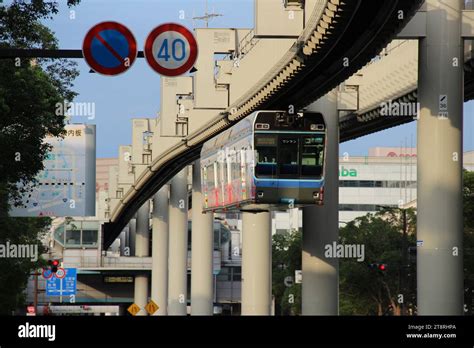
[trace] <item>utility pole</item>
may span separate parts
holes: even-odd
[[[38,274],[39,276],[38,270],[35,270],[34,277],[34,304],[35,314],[38,315],[37,313],[38,311]]]

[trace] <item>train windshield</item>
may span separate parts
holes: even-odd
[[[276,176],[277,170],[277,136],[273,135],[260,135],[255,138],[256,156],[256,175],[259,177],[272,177]]]
[[[255,134],[256,163],[256,168],[255,173],[257,177],[263,178],[267,177],[294,178],[319,178],[322,176],[324,156],[324,134],[304,135],[279,133],[281,134]]]
[[[322,173],[323,164],[324,158],[324,135],[317,135],[315,136],[308,136],[302,137],[301,165],[301,177],[321,177]]]
[[[279,175],[282,177],[289,177],[294,178],[298,177],[299,167],[299,140],[297,136],[280,136],[278,153],[279,155],[278,161],[279,167]]]

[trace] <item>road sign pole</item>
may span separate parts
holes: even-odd
[[[60,303],[62,303],[63,299],[63,282],[64,278],[62,278],[59,280],[60,284]]]
[[[39,273],[36,269],[34,275],[34,307],[35,313],[37,313],[38,301],[38,279]]]

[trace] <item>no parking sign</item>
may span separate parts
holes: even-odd
[[[91,68],[98,73],[105,75],[117,75],[129,69],[137,57],[137,44],[133,35],[129,29],[120,23],[108,21],[100,23],[91,28],[84,38],[83,45],[83,55],[86,61]]]
[[[184,74],[192,68],[196,60],[198,52],[197,43],[192,33],[186,28],[181,25],[173,23],[166,23],[155,28],[148,36],[146,40],[144,52],[145,57],[149,65],[158,73],[165,76],[178,76]]]

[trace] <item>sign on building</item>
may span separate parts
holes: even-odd
[[[74,124],[65,126],[66,133],[64,138],[47,137],[45,141],[52,145],[52,150],[44,161],[44,170],[39,173],[37,177],[38,182],[34,187],[28,188],[26,193],[22,197],[21,206],[11,207],[10,216],[25,217],[50,216],[59,217],[70,216],[74,217],[85,216],[95,216],[96,186],[95,178],[96,166],[96,130],[95,125]]]

